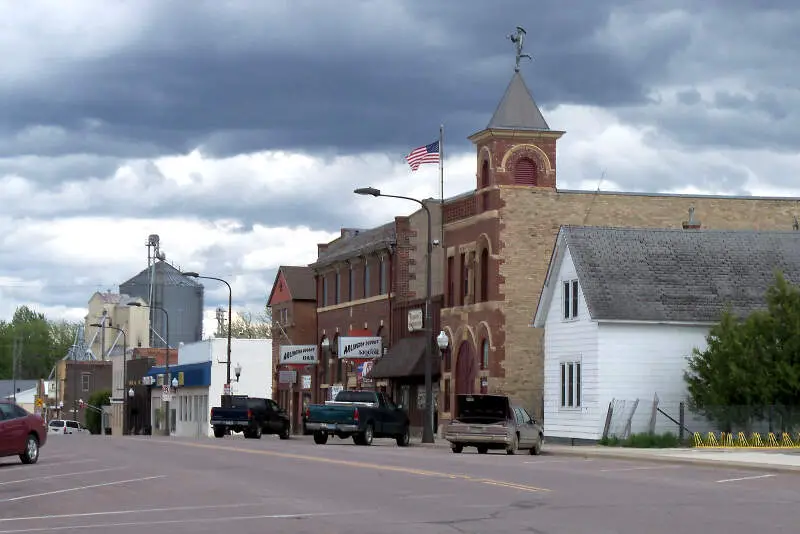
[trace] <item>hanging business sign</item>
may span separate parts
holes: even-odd
[[[338,357],[341,359],[347,358],[352,359],[374,359],[380,357],[382,353],[382,337],[344,337],[340,336],[338,343]]]
[[[318,353],[316,345],[281,345],[280,350],[279,363],[282,365],[312,365],[318,363]]]

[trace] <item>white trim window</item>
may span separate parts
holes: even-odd
[[[580,362],[562,362],[560,365],[561,391],[560,395],[562,408],[576,408],[581,407],[582,400],[581,389],[581,368],[582,366]]]
[[[563,318],[566,320],[575,320],[578,316],[578,280],[571,280],[569,281],[564,281],[562,287]]]

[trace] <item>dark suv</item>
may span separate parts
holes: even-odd
[[[47,429],[44,419],[38,415],[31,414],[13,402],[6,400],[0,400],[0,457],[18,456],[24,464],[33,464],[38,461],[40,448],[45,445],[47,438]]]

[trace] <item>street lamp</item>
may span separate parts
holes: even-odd
[[[123,337],[123,367],[122,390],[124,393],[124,386],[127,385],[127,336],[125,331],[121,328],[109,325],[106,325],[105,328],[109,328],[117,331],[121,333]],[[125,420],[127,412],[127,400],[123,392],[123,414],[122,431],[124,436],[126,427]],[[93,327],[102,328],[105,327],[98,323],[89,325]]]
[[[371,187],[354,189],[355,194],[368,196],[394,198],[418,203],[425,211],[427,218],[427,244],[426,277],[425,320],[425,326],[429,331],[432,327],[431,315],[432,281],[432,253],[433,247],[431,225],[431,216],[429,208],[423,201],[410,197],[384,194],[378,189]],[[425,407],[422,443],[434,443],[433,418],[432,358],[430,339],[425,345]]]
[[[242,367],[240,363],[237,363],[234,369],[234,371],[236,378],[237,384],[239,381],[242,370]]]
[[[168,380],[170,375],[169,370],[169,316],[167,310],[160,306],[143,304],[138,302],[130,302],[127,306],[136,307],[145,307],[162,311],[165,316],[165,380]],[[170,401],[168,400],[163,401],[164,406],[165,422],[164,435],[169,436],[170,434]],[[169,385],[168,381],[166,385]]]
[[[177,389],[179,382],[177,378],[176,377],[172,379],[171,384],[173,389]]]
[[[439,335],[437,336],[436,341],[440,351],[444,351],[448,348],[449,344],[449,339],[444,331],[440,331]]]
[[[202,276],[195,272],[183,272],[181,274],[187,277],[214,280],[222,283],[226,285],[229,293],[228,304],[228,317],[227,340],[227,359],[226,388],[228,393],[222,397],[222,407],[230,407],[231,403],[230,387],[231,381],[231,349],[232,327],[232,289],[229,283],[223,279],[209,276]]]

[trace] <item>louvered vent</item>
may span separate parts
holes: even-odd
[[[536,166],[534,162],[527,158],[523,158],[518,160],[515,166],[514,180],[517,185],[527,185],[536,186]]]

